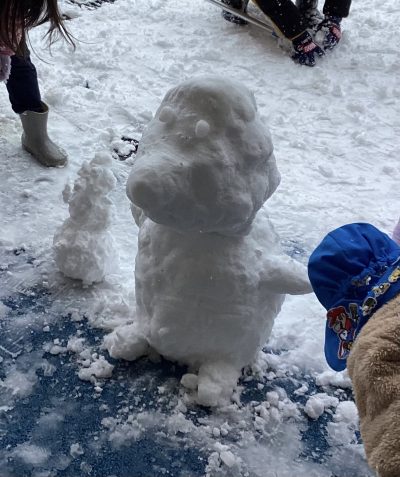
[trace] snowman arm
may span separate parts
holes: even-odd
[[[261,287],[265,287],[265,291],[270,291],[281,294],[285,294],[298,295],[311,293],[313,291],[307,275],[307,269],[299,262],[287,256],[272,257],[275,259],[273,260],[267,260],[260,277]]]

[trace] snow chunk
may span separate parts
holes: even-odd
[[[70,455],[74,458],[76,458],[84,454],[84,451],[82,447],[79,443],[75,443],[70,445]]]
[[[350,444],[357,441],[356,431],[358,430],[358,412],[355,403],[352,401],[342,401],[337,406],[335,415],[333,417],[333,422],[328,423],[327,427],[328,435],[328,442],[332,445],[339,445]]]
[[[338,399],[329,395],[325,393],[320,393],[310,397],[307,401],[304,408],[305,413],[311,418],[316,420],[324,413],[326,408],[331,407],[336,407],[339,403]]]
[[[317,386],[333,386],[341,388],[350,388],[352,387],[350,378],[349,377],[347,371],[341,372],[337,372],[332,370],[328,370],[317,376],[316,381]]]
[[[266,395],[267,400],[270,404],[274,406],[278,406],[279,400],[280,400],[279,395],[276,391],[269,391],[271,392],[267,392]]]
[[[65,353],[67,350],[67,348],[59,345],[58,344],[54,344],[49,350],[49,353],[53,355],[56,355]]]
[[[233,453],[230,451],[224,451],[220,453],[220,458],[223,463],[228,467],[231,468],[236,464],[237,460]]]
[[[188,373],[182,376],[181,380],[181,384],[188,389],[193,390],[197,389],[198,383],[198,376],[194,374]]]
[[[111,377],[114,366],[109,363],[103,356],[101,356],[92,362],[89,366],[85,368],[81,368],[78,373],[79,378],[83,380],[90,381],[93,383],[96,383],[96,378],[107,378]]]
[[[335,422],[346,422],[354,424],[358,423],[358,412],[355,403],[352,401],[343,401],[338,404],[334,418]]]
[[[325,409],[325,407],[323,401],[319,399],[314,396],[310,397],[312,398],[309,398],[305,405],[304,410],[307,415],[311,418],[313,419],[317,419],[324,413]]]
[[[67,351],[69,351],[75,353],[81,353],[84,349],[83,343],[85,342],[85,338],[81,338],[74,336],[69,338],[67,345]]]
[[[146,354],[149,347],[147,340],[135,324],[126,325],[120,326],[104,338],[104,345],[112,358],[119,359],[125,359],[131,361],[136,359]]]
[[[14,457],[21,460],[26,464],[34,466],[40,466],[46,463],[51,455],[50,450],[36,445],[24,443],[16,447],[13,452]]]

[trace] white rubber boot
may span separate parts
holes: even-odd
[[[67,161],[67,156],[64,150],[57,146],[49,137],[47,131],[47,124],[49,109],[47,105],[42,102],[43,112],[24,111],[20,116],[23,128],[23,132],[21,140],[23,148],[34,156],[38,162],[47,167],[62,167],[66,165]]]

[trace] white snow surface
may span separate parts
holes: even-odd
[[[119,0],[93,11],[66,3],[60,3],[72,19],[67,25],[80,41],[74,53],[64,43],[55,44],[50,55],[41,41],[45,25],[31,32],[31,41],[40,58],[34,56],[43,98],[50,106],[49,130],[52,138],[68,151],[70,161],[66,169],[44,169],[20,148],[21,123],[10,107],[5,87],[0,87],[0,137],[1,209],[0,247],[3,252],[22,247],[35,251],[35,272],[45,286],[58,295],[50,311],[70,315],[72,320],[79,320],[84,309],[92,325],[111,331],[122,325],[133,326],[137,321],[134,310],[134,271],[138,230],[133,221],[125,188],[134,161],[114,161],[110,167],[118,183],[109,195],[116,209],[110,231],[120,258],[120,267],[104,282],[85,290],[65,282],[52,258],[52,240],[57,229],[69,215],[61,194],[67,182],[75,181],[81,166],[99,151],[127,148],[121,136],[140,137],[156,112],[166,92],[182,82],[209,72],[241,82],[254,94],[262,121],[269,125],[277,163],[282,179],[279,187],[258,214],[267,213],[282,241],[293,241],[308,254],[328,231],[347,222],[368,221],[390,234],[398,219],[400,195],[398,180],[400,172],[400,103],[398,31],[400,9],[396,0],[353,2],[350,17],[343,21],[344,32],[340,46],[311,69],[294,64],[271,37],[253,27],[238,28],[221,20],[219,10],[206,2],[190,0]],[[163,420],[171,441],[183,427],[188,439],[203,443],[208,453],[207,476],[223,475],[223,465],[230,464],[229,474],[280,477],[293,475],[330,477],[332,468],[339,469],[353,461],[356,471],[341,475],[369,475],[361,447],[353,444],[358,422],[353,402],[334,405],[317,396],[309,405],[310,410],[334,412],[334,419],[329,425],[329,442],[338,446],[325,465],[310,462],[298,464],[301,424],[294,418],[287,423],[285,416],[295,414],[291,403],[278,394],[280,409],[273,395],[255,407],[233,405],[206,417],[200,430],[184,417],[185,402],[174,403],[174,415]],[[313,295],[287,297],[275,322],[268,346],[280,354],[259,354],[251,368],[253,373],[270,379],[301,371],[316,380],[317,385],[349,388],[348,375],[329,370],[323,354],[325,312]],[[33,392],[36,380],[35,372],[17,373],[10,367],[2,381],[1,411],[11,408],[15,400]],[[145,414],[130,420],[115,415],[109,439],[126,444],[153,421]],[[18,271],[10,269],[0,291],[1,298],[37,282],[29,267]],[[89,344],[73,340],[69,346],[79,352],[78,365],[91,370],[88,377],[97,385],[97,374],[110,374],[107,365],[94,370],[99,357],[92,358]],[[49,451],[27,443],[15,448],[11,456],[43,467],[49,457]],[[28,324],[41,329],[49,324],[44,317],[27,316],[14,325],[22,328]],[[195,128],[196,138],[207,138],[213,128],[204,118]],[[233,431],[239,436],[239,444],[223,448],[218,440]],[[38,355],[32,369],[42,368],[47,376],[55,369]],[[162,114],[166,122],[174,120],[174,111],[166,109]],[[196,384],[194,376],[185,379],[189,392]],[[255,442],[255,429],[264,439]],[[0,308],[1,319],[8,309]]]

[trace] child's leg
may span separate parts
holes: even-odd
[[[298,36],[307,29],[307,23],[294,3],[289,0],[255,0],[255,2],[264,13],[274,24],[283,36],[290,40]]]
[[[400,295],[398,295],[376,312],[365,325],[356,339],[348,359],[348,371],[353,384],[356,403],[359,412],[361,432],[369,465],[378,473],[379,477],[400,477]]]
[[[32,63],[29,56],[25,57],[21,57],[15,55],[11,57],[11,73],[6,85],[13,110],[18,114],[28,111],[42,112],[43,108],[38,83],[36,69]]]
[[[13,110],[20,115],[23,128],[22,141],[23,148],[33,155],[42,165],[49,167],[63,167],[67,162],[67,154],[55,144],[49,137],[47,131],[47,122],[49,109],[47,105],[41,101],[41,97],[38,84],[36,69],[29,57],[29,52],[26,48],[27,54],[23,57],[14,55],[11,60],[11,73],[8,81],[6,85],[8,90],[10,100]]]

